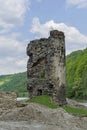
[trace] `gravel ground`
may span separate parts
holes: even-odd
[[[66,130],[58,127],[60,126],[58,126],[45,124],[43,123],[32,122],[32,123],[25,121],[15,122],[7,121],[9,122],[1,121],[0,122],[0,130]]]
[[[39,104],[33,103],[28,103],[24,101],[15,101],[16,97],[15,93],[12,93],[0,92],[0,130],[87,130],[87,117],[83,116],[78,116],[72,115],[66,112],[64,109],[60,108],[55,109],[51,109]],[[80,106],[77,102],[70,100],[67,101],[70,106],[80,107],[83,108],[83,106]],[[87,109],[86,107],[85,109]]]

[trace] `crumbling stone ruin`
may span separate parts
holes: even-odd
[[[38,40],[34,40],[29,42],[27,49],[27,54],[29,57],[29,59],[27,65],[27,79],[28,77],[27,86],[27,90],[28,88],[30,98],[32,98],[40,95],[44,95],[46,94],[51,96],[53,101],[57,104],[60,105],[65,105],[66,103],[66,88],[65,71],[65,37],[63,32],[57,30],[54,30],[50,31],[50,36],[47,38],[42,38]]]

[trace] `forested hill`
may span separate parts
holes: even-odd
[[[22,73],[15,74],[7,75],[0,76],[0,90],[5,91],[12,91],[16,92],[18,96],[27,96],[27,88],[26,81],[27,79],[26,72],[22,72]]]
[[[69,55],[67,56],[66,61],[67,68],[66,72],[67,78],[67,96],[71,98],[74,98],[72,97],[76,98],[87,99],[87,48],[85,49],[81,51],[81,50],[73,52]]]
[[[86,49],[73,52],[66,57],[66,63],[67,67],[66,68],[67,84],[67,97],[72,98],[87,99],[87,47]],[[9,91],[14,91],[16,92],[18,96],[26,96],[27,92],[26,80],[27,80],[26,72],[21,73],[15,74],[10,75],[0,76],[0,90]]]

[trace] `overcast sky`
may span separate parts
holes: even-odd
[[[0,75],[4,74],[8,74],[26,71],[27,61],[28,57],[26,55],[26,48],[29,41],[40,37],[48,37],[49,33],[49,30],[56,29],[60,30],[65,32],[66,40],[66,53],[68,54],[72,52],[73,51],[83,49],[87,47],[87,0],[0,0]]]

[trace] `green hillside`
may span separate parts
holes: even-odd
[[[71,98],[82,99],[87,99],[87,49],[84,49],[82,52],[81,50],[73,52],[66,57],[66,67],[67,65],[66,69],[67,85],[67,97]],[[21,73],[9,75],[0,76],[0,90],[7,91],[14,91],[16,92],[18,96],[27,96],[28,93],[27,92],[26,80],[27,80],[26,72],[22,72],[24,73]]]
[[[70,98],[74,98],[72,97],[82,99],[87,99],[87,48],[85,49],[81,51],[82,50],[74,52],[73,52],[69,55],[68,55],[66,59],[67,59],[66,62],[67,67],[66,71],[67,79],[67,96]]]
[[[21,73],[16,74],[6,75],[0,76],[0,90],[5,91],[12,91],[16,92],[18,96],[27,96],[27,90],[26,81],[27,79],[26,72]]]

